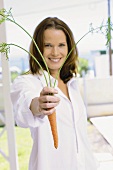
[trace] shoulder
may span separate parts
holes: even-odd
[[[83,86],[82,88],[83,85],[81,79],[77,77],[73,77],[70,81],[69,83],[71,84],[69,85],[72,90],[77,93],[80,98],[83,98]],[[74,93],[73,94],[74,96]]]
[[[78,89],[79,82],[77,77],[73,76],[68,82],[67,85],[68,83],[68,86],[74,87],[73,88],[78,90],[79,88]]]
[[[12,84],[13,87],[16,86],[20,87],[19,86],[34,87],[42,85],[41,84],[41,83],[37,75],[28,74],[26,75],[21,75],[16,78],[15,79],[13,83]]]
[[[20,82],[25,81],[23,82],[28,82],[31,81],[29,82],[33,81],[37,81],[38,80],[36,75],[28,74],[24,74],[26,75],[21,75],[16,78],[15,77],[14,84],[16,82]]]

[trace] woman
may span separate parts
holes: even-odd
[[[30,158],[29,170],[97,170],[96,165],[93,157],[90,151],[89,146],[87,135],[87,118],[85,108],[78,89],[76,77],[77,71],[77,64],[78,56],[76,46],[66,60],[67,55],[75,45],[74,38],[72,32],[66,23],[59,19],[55,17],[50,17],[43,20],[35,29],[33,37],[43,55],[48,67],[51,76],[50,76],[52,87],[47,86],[45,76],[48,77],[47,69],[33,41],[31,42],[30,49],[30,54],[33,54],[41,65],[44,71],[44,74],[34,59],[30,56],[30,73],[19,77],[15,80],[12,86],[11,99],[16,113],[15,117],[17,125],[26,128],[26,127],[30,128],[31,133],[33,140],[33,146]],[[57,124],[58,134],[59,140],[59,144],[57,149],[54,148],[52,136],[49,122],[47,117],[54,112],[56,110]],[[64,64],[58,77],[58,72],[63,63]],[[55,80],[57,85],[53,88]]]

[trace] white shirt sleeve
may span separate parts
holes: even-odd
[[[44,121],[45,123],[46,117],[42,115],[37,117],[33,115],[30,109],[30,105],[33,98],[38,97],[42,88],[42,86],[39,80],[35,77],[32,76],[34,75],[23,75],[25,76],[21,76],[17,78],[16,78],[12,85],[11,90],[11,98],[13,106],[14,114],[15,116],[15,120],[18,126],[26,128],[29,127],[36,127],[40,126]]]

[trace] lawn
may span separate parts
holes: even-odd
[[[24,129],[19,127],[15,127],[16,138],[16,142],[18,154],[19,168],[19,170],[28,170],[28,166],[29,158],[31,150],[32,144],[32,140],[31,138],[29,129]],[[6,130],[5,132],[2,136],[1,138],[0,136],[0,147],[4,152],[5,150],[6,155],[8,155],[7,139],[7,135]],[[9,168],[9,164],[0,153],[0,170],[7,170],[11,169]],[[3,127],[0,127],[0,132],[2,131]]]

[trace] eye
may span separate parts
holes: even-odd
[[[58,45],[60,46],[59,47],[67,46],[63,43],[62,43]]]
[[[52,45],[48,43],[49,44],[44,44],[45,47],[52,47]]]

